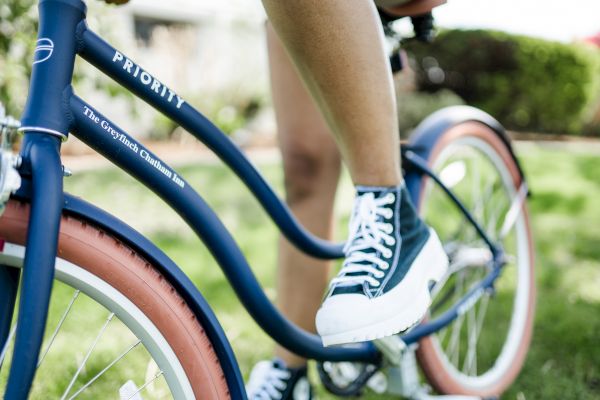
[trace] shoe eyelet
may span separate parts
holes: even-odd
[[[383,253],[384,257],[389,258],[393,255],[392,251],[390,250],[385,249],[387,250],[387,251]]]
[[[395,195],[393,193],[389,193],[386,200],[391,202],[395,201]]]
[[[385,275],[385,273],[381,272],[379,272],[376,276],[377,279],[380,279],[384,277]]]
[[[382,264],[380,267],[381,269],[385,271],[386,270],[388,270],[390,266],[389,263],[385,262],[387,263]]]
[[[396,240],[392,237],[390,238],[388,239],[390,240],[386,240],[386,244],[391,246],[395,244],[396,242]]]

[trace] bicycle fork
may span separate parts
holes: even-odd
[[[26,399],[33,379],[44,334],[53,279],[55,259],[57,252],[59,225],[63,201],[62,178],[62,170],[59,153],[60,139],[55,137],[37,133],[28,133],[24,141],[22,154],[24,162],[22,168],[31,174],[31,202],[30,215],[26,241],[26,249],[21,282],[21,291],[12,362],[5,394],[6,399]]]
[[[76,33],[79,24],[85,17],[85,5],[79,0],[47,0],[39,3],[39,25],[37,45],[35,51],[29,92],[20,130],[26,134],[22,144],[20,173],[31,181],[30,191],[31,203],[25,255],[21,281],[21,291],[12,362],[5,394],[6,399],[15,400],[26,399],[36,371],[40,349],[43,339],[54,275],[55,260],[57,255],[59,227],[63,203],[63,174],[60,156],[60,145],[70,129],[67,101],[71,94],[71,83],[77,46]],[[51,22],[60,19],[61,24]]]

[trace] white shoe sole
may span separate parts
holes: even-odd
[[[447,271],[448,265],[448,258],[436,233],[431,229],[429,238],[404,278],[397,286],[381,296],[371,299],[359,294],[337,295],[326,299],[318,313],[316,320],[317,330],[321,336],[324,346],[329,346],[350,343],[369,341],[396,334],[409,328],[419,322],[425,315],[431,303],[429,285],[431,281],[439,281]]]

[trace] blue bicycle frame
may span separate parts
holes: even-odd
[[[233,398],[245,398],[243,383],[233,352],[218,322],[206,302],[183,273],[157,248],[128,226],[85,202],[63,193],[60,145],[70,132],[156,193],[185,220],[211,252],[224,272],[244,306],[259,325],[276,341],[294,353],[316,360],[378,362],[381,356],[371,342],[343,347],[324,348],[318,336],[301,330],[279,313],[266,296],[239,248],[220,220],[195,190],[168,165],[93,107],[74,94],[71,85],[75,58],[77,54],[180,125],[214,151],[239,177],[290,241],[306,253],[321,258],[342,258],[342,245],[329,243],[312,235],[297,222],[285,205],[238,148],[215,126],[168,87],[88,29],[85,19],[86,7],[82,0],[41,0],[38,38],[28,99],[22,119],[23,140],[20,171],[26,183],[16,196],[32,202],[22,280],[18,320],[13,360],[5,395],[9,399],[26,398],[33,378],[43,336],[53,277],[61,212],[70,213],[92,222],[124,241],[156,264],[184,296],[207,331],[221,361]],[[501,126],[487,114],[469,107],[459,107],[433,116],[414,136],[413,145],[403,152],[406,183],[416,204],[425,174],[441,186],[488,245],[493,255],[493,267],[487,276],[437,319],[420,325],[401,337],[406,344],[411,344],[447,325],[472,305],[483,292],[492,287],[504,264],[502,248],[492,241],[460,201],[430,170],[426,161],[432,145],[445,129],[461,121],[474,120],[487,124],[511,147]],[[12,315],[18,275],[0,265],[0,344],[5,342]]]

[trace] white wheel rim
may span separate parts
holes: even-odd
[[[529,246],[529,238],[525,219],[521,213],[514,226],[516,237],[517,262],[516,266],[518,283],[513,305],[513,311],[506,339],[494,365],[482,375],[470,376],[461,372],[447,357],[435,335],[431,337],[433,346],[446,371],[461,385],[472,390],[482,390],[488,388],[499,381],[511,369],[513,360],[517,356],[526,327],[528,315],[531,276]],[[456,140],[443,150],[435,161],[434,170],[445,162],[456,146],[470,146],[480,151],[494,166],[499,173],[503,186],[510,198],[514,198],[517,194],[511,174],[505,167],[503,160],[489,144],[482,140],[475,137],[464,137]]]

